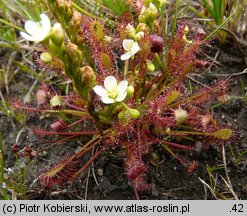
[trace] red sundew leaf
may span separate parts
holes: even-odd
[[[55,185],[62,185],[68,182],[73,175],[77,171],[78,167],[78,161],[75,160],[68,157],[57,163],[53,165],[48,169],[42,172],[39,176],[40,183],[42,187],[47,187],[49,188]]]

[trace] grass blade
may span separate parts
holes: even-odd
[[[212,32],[203,40],[206,41],[213,37],[216,33],[218,31],[227,23],[225,22],[228,22],[230,18],[235,14],[233,12],[229,17],[225,19],[225,21],[221,24]]]
[[[174,19],[172,24],[172,28],[171,32],[172,36],[174,36],[176,27],[177,20],[178,10],[178,6],[179,0],[176,0],[175,4],[175,8]]]

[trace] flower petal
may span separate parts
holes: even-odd
[[[39,24],[31,20],[29,20],[25,22],[25,26],[24,26],[27,33],[31,35],[35,35],[35,34],[39,29]]]
[[[115,102],[115,100],[111,98],[107,97],[102,97],[101,99],[103,103],[107,104],[111,104]]]
[[[101,86],[98,85],[93,88],[93,89],[95,93],[101,97],[107,97],[108,95],[106,90]]]
[[[29,41],[36,41],[37,38],[26,33],[21,31],[20,34],[23,38]]]
[[[50,20],[48,16],[44,14],[41,14],[40,17],[41,17],[41,21],[40,21],[42,28],[47,30],[49,32],[51,28],[51,25]]]
[[[131,39],[124,39],[123,42],[123,47],[125,51],[130,51],[134,43],[135,42]]]
[[[126,92],[122,94],[117,96],[116,101],[120,102],[124,100],[126,98],[127,94],[127,92]]]
[[[126,92],[128,85],[128,81],[126,80],[124,81],[122,81],[118,84],[117,89],[118,91],[118,95],[121,95]]]
[[[131,49],[131,56],[135,55],[140,49],[140,48],[137,42],[136,41]]]
[[[120,57],[122,61],[124,61],[130,58],[131,58],[131,52],[128,52],[122,55],[120,56],[122,57]]]
[[[117,86],[117,79],[116,81],[115,77],[111,76],[108,76],[104,81],[104,85],[107,91],[112,92]]]

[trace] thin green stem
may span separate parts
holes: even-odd
[[[179,0],[176,0],[175,3],[175,8],[174,19],[172,25],[172,30],[171,31],[173,37],[175,34],[176,25],[177,21],[178,10],[178,6]]]
[[[120,103],[126,111],[130,108],[123,102]]]
[[[155,56],[155,59],[159,65],[162,69],[163,71],[164,69],[164,67],[159,55],[157,54],[159,53],[155,53],[154,58]]]
[[[76,4],[77,3],[71,2],[73,7],[75,8],[80,12],[92,18],[98,18],[96,16],[90,13]]]
[[[227,22],[228,22],[230,18],[235,14],[233,13],[227,18],[226,18],[224,22],[218,26],[215,30],[208,35],[203,41],[207,41],[215,35],[226,23]]]
[[[164,42],[167,42],[167,35],[165,23],[165,12],[166,6],[167,5],[163,4],[160,9],[161,18],[161,22],[163,34],[163,38]]]
[[[191,6],[189,6],[188,9],[194,13],[199,17],[204,19],[208,19],[208,17],[193,7]]]
[[[21,31],[25,31],[26,30],[21,27],[15,25],[5,20],[0,18],[0,22],[1,22],[9,26]]]

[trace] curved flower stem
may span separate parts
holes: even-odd
[[[121,104],[123,108],[127,111],[129,108],[124,102],[119,103]]]

